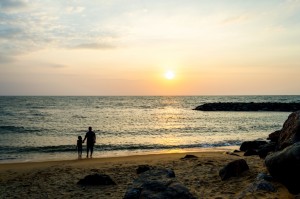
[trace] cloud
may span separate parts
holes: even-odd
[[[4,26],[0,26],[0,38],[12,38],[21,33],[22,33],[22,30],[20,28],[16,27]]]
[[[12,57],[22,54],[39,50],[51,47],[52,48],[90,49],[95,49],[99,50],[112,49],[116,47],[116,42],[120,39],[116,35],[116,26],[104,25],[97,20],[90,20],[92,16],[86,15],[88,16],[74,15],[77,13],[82,13],[86,8],[80,5],[64,6],[64,4],[68,4],[68,2],[53,1],[48,1],[42,4],[42,1],[38,1],[32,0],[30,3],[26,0],[0,0],[0,54],[8,54]],[[60,12],[63,10],[67,11],[64,13]],[[3,57],[2,60],[9,60]],[[11,10],[8,12],[5,10]]]
[[[6,11],[10,11],[16,9],[24,8],[27,7],[27,2],[23,0],[1,0],[0,3],[0,9]]]
[[[8,55],[0,54],[0,65],[3,64],[10,63],[14,61],[14,58]]]
[[[78,45],[77,45],[71,48],[80,49],[112,49],[117,47],[109,43],[83,43]]]
[[[64,68],[68,66],[65,65],[53,63],[41,63],[38,65],[46,66],[44,67],[57,68]]]
[[[250,17],[244,14],[243,14],[241,15],[240,15],[229,17],[225,19],[222,21],[221,22],[222,25],[226,25],[235,24],[242,23],[248,20],[249,18]]]
[[[66,10],[66,11],[68,14],[81,13],[85,10],[85,7],[79,6],[77,7],[68,7]]]

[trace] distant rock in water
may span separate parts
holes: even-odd
[[[256,103],[252,102],[248,103],[238,103],[240,102],[235,103],[231,102],[227,103],[223,103],[219,102],[217,103],[207,103],[196,107],[194,110],[207,111],[267,111],[288,112],[293,112],[299,110],[300,110],[300,103],[281,103],[273,102],[275,103],[270,102],[262,103]]]

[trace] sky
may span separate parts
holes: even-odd
[[[300,0],[125,0],[0,0],[0,95],[108,95],[229,95],[300,95],[300,88],[298,80],[300,76]]]

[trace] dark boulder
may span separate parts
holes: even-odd
[[[231,177],[236,177],[238,176],[245,171],[249,170],[249,167],[244,159],[238,159],[240,160],[236,160],[229,163],[219,171],[219,176],[220,176],[222,180],[226,180]]]
[[[278,150],[281,150],[288,146],[300,141],[300,110],[289,115],[288,119],[284,122],[282,129],[280,130],[278,142]]]
[[[256,180],[256,181],[252,183],[247,187],[246,192],[253,192],[251,193],[259,191],[272,192],[276,192],[277,190],[273,185],[272,183],[265,180]]]
[[[260,180],[260,181],[253,183],[253,189],[256,191],[262,190],[264,191],[271,192],[275,192],[278,190],[269,182],[264,180]]]
[[[249,156],[258,155],[258,154],[257,150],[250,149],[248,150],[244,153],[244,156]]]
[[[259,173],[256,178],[256,180],[257,180],[260,181],[258,180],[272,181],[274,180],[273,177],[264,173]]]
[[[241,152],[242,151],[246,151],[252,149],[252,150],[256,150],[258,149],[263,145],[267,144],[267,142],[265,141],[246,141],[242,143],[240,147]]]
[[[276,192],[277,190],[270,181],[272,181],[272,177],[267,175],[263,173],[259,173],[254,182],[253,182],[242,191],[236,198],[240,199],[244,198],[248,198],[249,197],[249,192],[253,194],[259,191],[260,193],[261,191],[268,192]],[[248,197],[247,196],[248,194]]]
[[[185,157],[181,158],[182,160],[187,159],[197,159],[198,157],[194,155],[190,155],[188,153]]]
[[[241,156],[239,155],[234,152],[225,152],[225,154],[235,156]]]
[[[286,186],[290,193],[295,194],[299,194],[300,192],[300,142],[299,142],[285,148],[284,150],[268,155],[265,160],[265,164],[270,174],[276,179]]]
[[[259,147],[259,150],[258,148],[257,152],[260,158],[264,159],[270,152],[274,152],[276,149],[277,143],[273,142],[270,142],[266,144]]]
[[[175,174],[172,170],[168,169],[152,169],[142,173],[141,173],[139,177],[134,181],[132,185],[129,186],[125,194],[124,199],[137,199],[141,198],[148,199],[171,199],[175,198],[182,199],[197,199],[190,192],[188,189],[178,182],[175,178]]]
[[[116,183],[110,178],[111,177],[105,174],[92,174],[94,175],[89,175],[84,178],[79,180],[77,184],[86,186],[87,185],[116,185]]]
[[[136,171],[137,175],[138,174],[142,173],[151,169],[152,168],[148,165],[139,165]]]
[[[276,142],[278,142],[281,131],[282,130],[278,130],[274,132],[270,134],[269,134],[267,139],[271,141],[272,142],[278,143]]]

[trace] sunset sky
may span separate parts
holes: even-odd
[[[299,78],[300,74],[300,0],[155,0],[27,0],[0,0],[0,95],[239,95],[300,94]]]

